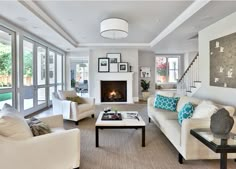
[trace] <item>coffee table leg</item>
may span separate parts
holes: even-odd
[[[95,137],[96,141],[95,139],[96,143],[96,147],[99,147],[99,129],[96,125],[96,139]]]
[[[142,147],[145,147],[145,127],[142,127]]]

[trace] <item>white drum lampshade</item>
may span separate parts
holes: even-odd
[[[112,39],[119,39],[126,38],[128,35],[128,22],[122,19],[116,18],[110,18],[103,20],[100,24],[100,32],[102,37]]]

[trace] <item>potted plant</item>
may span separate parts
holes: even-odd
[[[150,92],[148,90],[150,87],[150,80],[148,83],[147,81],[142,79],[141,81],[142,93],[143,100],[147,100],[150,95]]]

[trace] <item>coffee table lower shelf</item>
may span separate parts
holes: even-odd
[[[145,126],[96,126],[95,128],[96,132],[95,137],[96,143],[96,147],[99,147],[99,129],[142,129],[142,147],[145,147]]]

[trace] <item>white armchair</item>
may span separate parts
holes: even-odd
[[[75,121],[75,124],[78,125],[79,120],[90,116],[94,117],[95,109],[95,100],[94,98],[90,98],[80,97],[80,99],[82,103],[80,104],[67,100],[66,101],[66,97],[73,97],[77,96],[76,92],[74,91],[59,91],[59,93],[55,92],[52,97],[53,109],[53,113],[56,114],[62,114],[64,119],[68,120]]]
[[[41,118],[42,121],[49,125],[52,130],[52,133],[34,137],[28,139],[22,140],[13,140],[6,137],[0,136],[0,168],[5,169],[12,169],[14,168],[21,169],[68,169],[79,168],[80,164],[80,133],[79,129],[64,130],[63,125],[63,118],[61,115],[51,116],[52,117]]]

